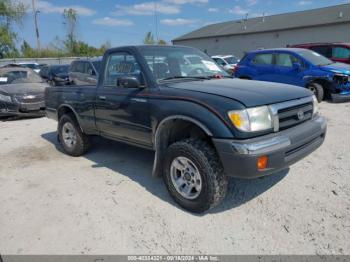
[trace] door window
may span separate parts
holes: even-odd
[[[276,65],[278,66],[289,67],[293,67],[294,62],[295,63],[299,63],[301,64],[300,60],[298,59],[294,56],[290,54],[284,53],[280,53],[276,55]]]
[[[116,53],[109,56],[105,72],[104,86],[109,87],[118,87],[118,79],[121,77],[132,76],[137,78],[142,85],[144,85],[142,75],[139,64],[137,62],[134,56],[127,53]]]
[[[72,62],[70,67],[70,71],[72,72],[76,72],[78,70],[76,68],[77,62]]]
[[[90,63],[86,62],[86,74],[93,75],[95,75],[95,72],[92,65]]]
[[[79,73],[85,73],[85,67],[86,69],[85,64],[85,62],[77,62],[76,66],[75,71]]]
[[[267,53],[265,54],[258,54],[254,57],[252,61],[254,63],[252,64],[259,65],[272,65],[273,63],[273,54],[271,53]]]
[[[338,59],[350,59],[350,50],[349,48],[341,47],[334,47],[333,49],[333,53],[332,57]]]

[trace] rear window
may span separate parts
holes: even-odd
[[[40,66],[37,64],[32,63],[34,64],[29,63],[31,64],[20,64],[20,67],[34,69],[40,69]]]
[[[0,85],[10,84],[27,83],[39,83],[43,82],[43,81],[39,75],[38,75],[33,71],[27,71],[19,70],[14,68],[13,70],[0,70]]]
[[[238,63],[238,59],[236,57],[232,56],[228,57],[225,57],[224,59],[228,64],[232,65],[233,64],[237,64]]]

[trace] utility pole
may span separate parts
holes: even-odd
[[[37,15],[41,12],[39,11],[37,11],[35,7],[35,0],[32,0],[32,4],[34,19],[35,28],[37,43],[37,47],[39,51],[41,48],[40,44],[39,31],[37,19]]]
[[[158,2],[154,1],[154,12],[155,28],[155,35],[157,43],[159,42],[158,26],[158,10],[157,3]]]

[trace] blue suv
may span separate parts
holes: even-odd
[[[334,62],[319,54],[311,50],[295,48],[282,48],[280,49],[274,49],[253,51],[246,54],[244,58],[240,61],[235,71],[234,76],[238,78],[283,83],[307,88],[314,93],[320,103],[325,97],[330,98],[334,101],[344,101],[350,98],[350,65]]]

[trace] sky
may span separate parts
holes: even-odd
[[[252,17],[304,10],[340,4],[350,3],[350,0],[149,0],[35,0],[37,10],[39,10],[38,21],[41,46],[48,46],[56,37],[63,39],[66,33],[62,15],[64,9],[71,8],[77,10],[79,17],[77,34],[79,39],[84,41],[91,45],[98,47],[107,40],[113,46],[141,44],[147,32],[151,31],[155,34],[157,28],[159,39],[163,39],[169,42],[173,39],[184,34],[209,24],[225,21],[240,19],[245,16]],[[31,6],[33,0],[16,0],[26,4],[29,8],[21,26],[15,28],[19,38],[19,43],[25,40],[35,47],[36,43],[33,14]],[[157,11],[155,16],[155,6]]]

